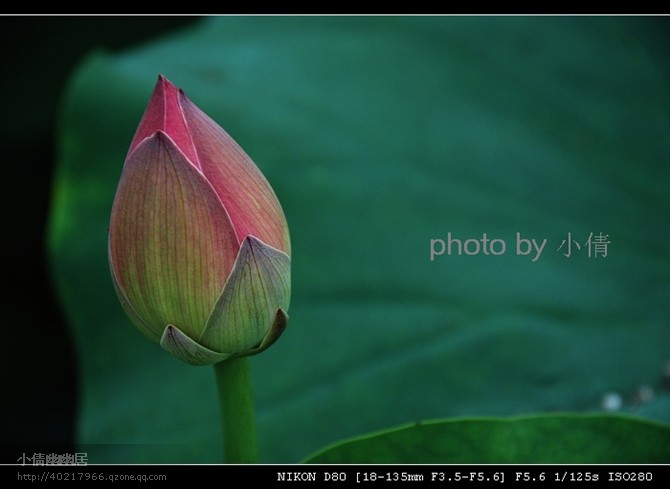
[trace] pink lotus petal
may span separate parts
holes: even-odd
[[[285,253],[267,245],[253,236],[248,236],[243,242],[238,256],[230,276],[207,322],[205,329],[199,339],[199,343],[209,348],[214,348],[222,352],[247,352],[258,347],[273,328],[278,309],[288,310],[290,298],[290,258]]]
[[[188,128],[180,102],[183,92],[161,75],[158,79],[149,102],[131,143],[128,153],[128,157],[144,139],[151,136],[157,131],[162,131],[170,136],[176,145],[196,168],[201,169],[196,150]]]
[[[221,127],[203,112],[182,93],[180,93],[180,104],[183,109],[186,121],[195,146],[203,173],[215,189],[228,213],[235,228],[240,242],[248,235],[256,236],[267,244],[290,255],[290,242],[285,216],[274,192],[264,176],[248,155]]]
[[[177,147],[169,136],[159,131],[141,141],[126,161],[116,195],[110,225],[109,252],[113,275],[123,300],[132,305],[132,310],[154,334],[160,336],[167,324],[173,324],[191,338],[198,338],[231,270],[239,249],[236,237],[229,218],[213,188]]]

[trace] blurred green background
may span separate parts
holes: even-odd
[[[0,98],[3,109],[0,121],[0,146],[3,152],[4,170],[3,181],[9,185],[2,193],[5,229],[1,257],[3,278],[6,284],[2,298],[4,339],[0,344],[0,391],[3,399],[0,405],[0,446],[3,462],[14,463],[25,449],[28,453],[73,450],[74,422],[78,401],[78,365],[70,331],[54,294],[45,254],[45,232],[50,203],[56,152],[56,120],[67,79],[81,59],[93,50],[118,51],[161,34],[197,22],[197,18],[65,17],[0,17],[0,57],[1,61]]]
[[[271,182],[287,214],[293,241],[293,289],[289,328],[275,346],[252,360],[263,462],[293,462],[337,439],[417,420],[476,415],[514,415],[543,412],[598,412],[606,408],[670,422],[669,357],[670,264],[668,257],[670,195],[670,73],[667,20],[654,18],[414,17],[236,17],[197,20],[171,33],[121,51],[90,51],[72,74],[61,99],[57,130],[58,154],[49,232],[50,266],[68,329],[61,333],[74,341],[64,360],[77,379],[75,437],[94,462],[217,462],[221,449],[212,369],[187,367],[135,332],[118,305],[106,264],[106,236],[109,211],[125,153],[159,72],[168,77],[240,142]],[[503,256],[440,256],[430,261],[430,239],[446,239],[449,232],[459,238],[503,238],[508,250]],[[515,254],[515,233],[548,242],[539,260]],[[610,235],[608,257],[588,258],[585,242],[591,232]],[[567,259],[558,248],[570,233],[582,246]],[[50,363],[63,365],[62,354],[49,349]],[[33,383],[22,382],[26,393],[45,380],[36,374]]]

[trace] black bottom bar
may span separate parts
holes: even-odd
[[[456,486],[471,487],[499,485],[521,487],[539,487],[584,485],[588,487],[622,486],[634,483],[636,487],[668,486],[670,479],[670,465],[86,465],[80,461],[81,465],[37,465],[29,463],[0,466],[0,479],[4,485],[9,481],[21,483],[26,482],[114,483],[137,482],[153,484],[180,483],[193,485],[201,481],[216,480],[233,484],[241,482],[275,487],[301,484],[317,486],[344,487],[358,486],[363,487],[391,486],[432,487]]]

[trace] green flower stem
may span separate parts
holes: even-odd
[[[214,365],[220,403],[225,455],[226,462],[239,464],[250,463],[258,463],[258,453],[254,415],[250,368],[247,357],[241,357],[227,360]]]

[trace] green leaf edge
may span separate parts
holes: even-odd
[[[665,436],[670,440],[670,423],[659,422],[637,416],[617,413],[567,413],[555,414],[537,413],[535,414],[506,417],[488,416],[467,416],[454,418],[419,421],[409,423],[343,439],[328,445],[305,457],[298,463],[305,464],[354,463],[390,464],[405,463],[516,463],[575,463],[557,460],[553,461],[530,462],[526,460],[514,461],[509,460],[493,461],[488,460],[484,462],[476,461],[464,462],[460,460],[454,462],[444,461],[409,462],[400,460],[355,460],[335,462],[322,461],[322,457],[332,451],[338,450],[349,445],[372,440],[376,438],[382,440],[387,437],[411,430],[433,426],[446,426],[467,423],[499,423],[511,426],[516,423],[520,423],[536,421],[572,421],[607,420],[634,424],[639,428],[647,428],[665,431]],[[670,443],[665,448],[669,458],[662,463],[670,463]],[[632,463],[634,462],[613,461],[608,463]],[[585,460],[579,463],[600,463]]]

